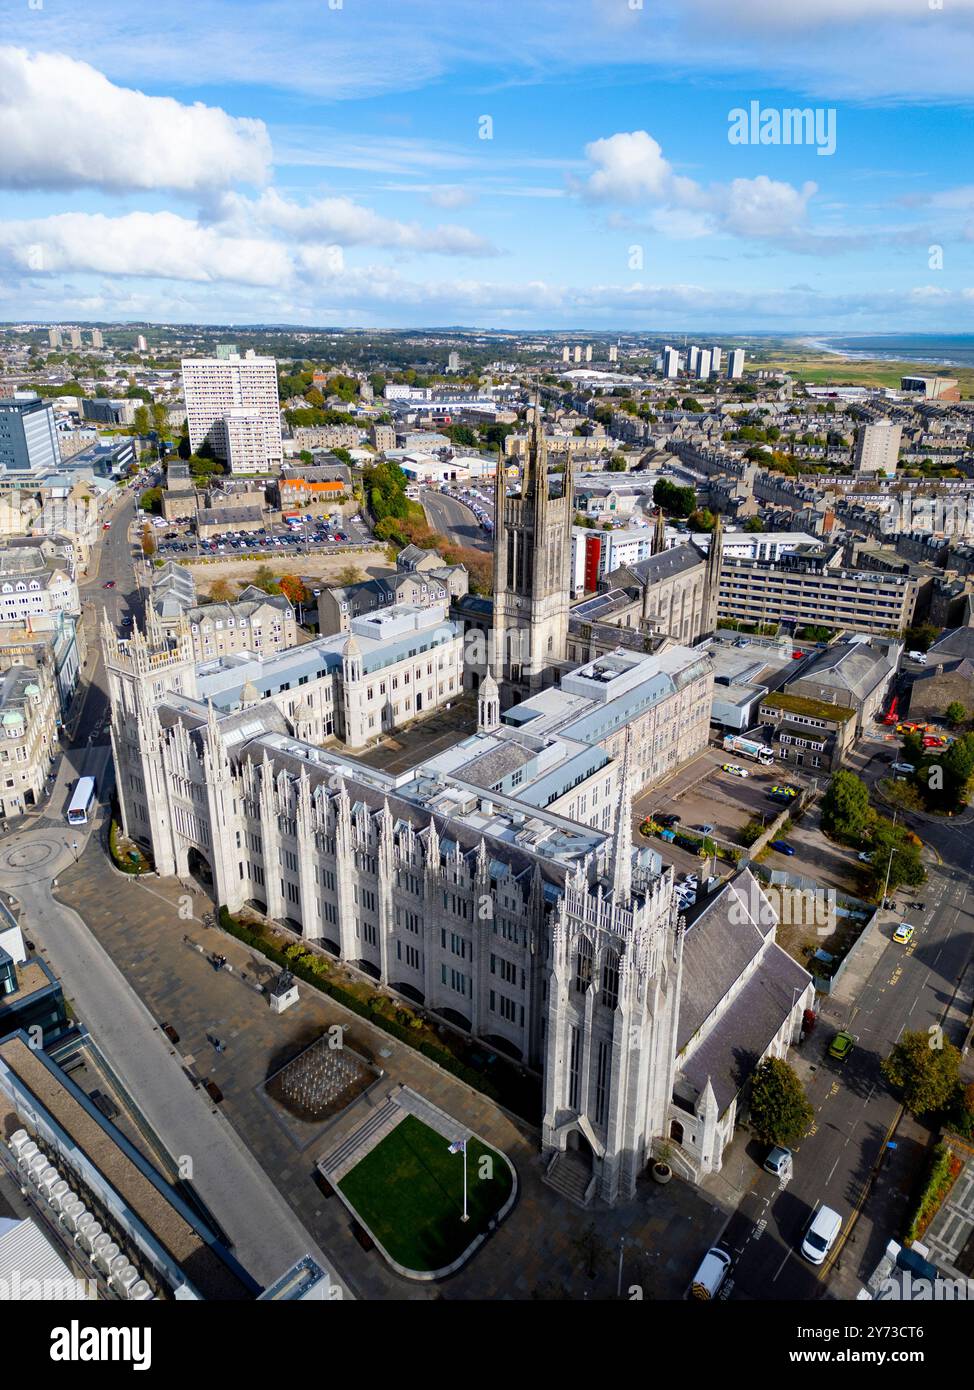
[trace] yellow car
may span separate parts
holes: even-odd
[[[906,923],[902,923],[898,925],[893,934],[893,941],[899,944],[908,944],[912,939],[914,935],[915,929],[913,925]]]

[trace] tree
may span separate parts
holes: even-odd
[[[653,493],[654,503],[668,513],[679,518],[687,518],[696,507],[696,495],[692,486],[681,487],[666,479],[658,479],[654,486]]]
[[[278,590],[277,580],[272,569],[267,564],[262,564],[258,568],[252,582],[254,586],[267,593],[276,593]]]
[[[947,720],[954,728],[966,722],[968,716],[968,712],[965,706],[959,701],[952,701],[947,707],[945,714]]]
[[[152,525],[148,522],[143,523],[141,538],[141,547],[143,555],[147,559],[151,558],[156,552],[157,547]]]
[[[764,530],[764,520],[759,516],[755,515],[747,519],[744,525],[745,532],[760,532]]]
[[[708,532],[713,531],[715,524],[715,515],[709,508],[702,508],[693,510],[688,519],[689,524],[694,531]]]
[[[147,435],[152,427],[149,407],[143,404],[134,411],[133,426],[136,431],[139,435]]]
[[[901,1091],[904,1105],[915,1116],[942,1109],[953,1097],[957,1088],[961,1053],[943,1037],[938,1027],[929,1031],[905,1031],[881,1066],[883,1074],[890,1083]]]
[[[212,602],[230,602],[237,596],[231,582],[223,577],[214,581],[211,585],[209,591],[209,597]]]
[[[753,1077],[750,1102],[750,1116],[752,1125],[759,1137],[766,1142],[789,1147],[799,1142],[808,1130],[814,1117],[814,1111],[796,1074],[789,1064],[779,1058],[768,1058],[758,1066]]]
[[[310,597],[307,588],[299,577],[291,574],[285,574],[280,577],[278,584],[279,589],[288,599],[294,607],[307,603]]]
[[[346,564],[339,572],[336,578],[336,583],[338,587],[350,587],[362,582],[364,576],[360,568],[353,564]]]
[[[159,488],[148,488],[142,492],[140,500],[140,506],[146,512],[160,514],[162,498],[162,490]]]
[[[868,787],[857,775],[841,768],[833,777],[821,803],[821,815],[823,827],[827,833],[858,842],[869,827],[871,816]]]
[[[925,653],[929,647],[936,639],[941,629],[931,624],[921,624],[906,629],[903,635],[906,646],[911,650],[918,650]]]
[[[890,892],[902,885],[917,887],[926,881],[926,872],[921,857],[921,842],[912,832],[884,817],[875,817],[870,834],[870,844],[872,855],[871,868],[875,890],[878,895],[887,883]]]

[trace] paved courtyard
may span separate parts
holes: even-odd
[[[236,941],[201,924],[210,902],[188,885],[152,878],[135,881],[108,869],[99,846],[91,844],[78,863],[59,876],[59,895],[79,912],[160,1025],[167,1024],[180,1036],[177,1049],[188,1077],[214,1081],[225,1098],[219,1108],[354,1292],[364,1298],[606,1298],[615,1296],[620,1242],[624,1237],[623,1289],[638,1283],[647,1298],[681,1298],[702,1253],[717,1236],[738,1196],[727,1183],[715,1183],[713,1196],[675,1180],[663,1188],[646,1180],[632,1203],[614,1210],[576,1208],[543,1184],[538,1135],[530,1125],[509,1115],[415,1052],[303,984],[300,1003],[277,1016],[253,985],[272,980],[277,970]],[[403,1082],[510,1157],[518,1172],[519,1200],[509,1217],[472,1262],[443,1284],[419,1287],[397,1277],[375,1252],[365,1253],[353,1238],[348,1212],[316,1181],[316,1162],[359,1126],[395,1082]],[[266,1081],[335,1024],[344,1026],[346,1043],[384,1076],[339,1113],[320,1122],[297,1121],[267,1095]],[[179,897],[194,904],[194,920],[179,920]],[[217,951],[227,957],[232,970],[215,970],[208,956]]]

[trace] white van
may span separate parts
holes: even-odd
[[[833,1246],[841,1229],[842,1219],[833,1209],[823,1205],[815,1213],[802,1242],[801,1254],[812,1263],[818,1265],[823,1263]]]
[[[725,1251],[714,1246],[706,1254],[691,1284],[690,1294],[693,1298],[706,1301],[716,1297],[731,1267],[731,1256]]]

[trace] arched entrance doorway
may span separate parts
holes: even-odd
[[[189,849],[187,858],[190,875],[203,887],[208,890],[213,886],[213,876],[211,866],[205,857],[195,847]]]
[[[673,1120],[670,1125],[669,1136],[671,1140],[677,1144],[682,1146],[684,1138],[684,1127],[679,1121]]]

